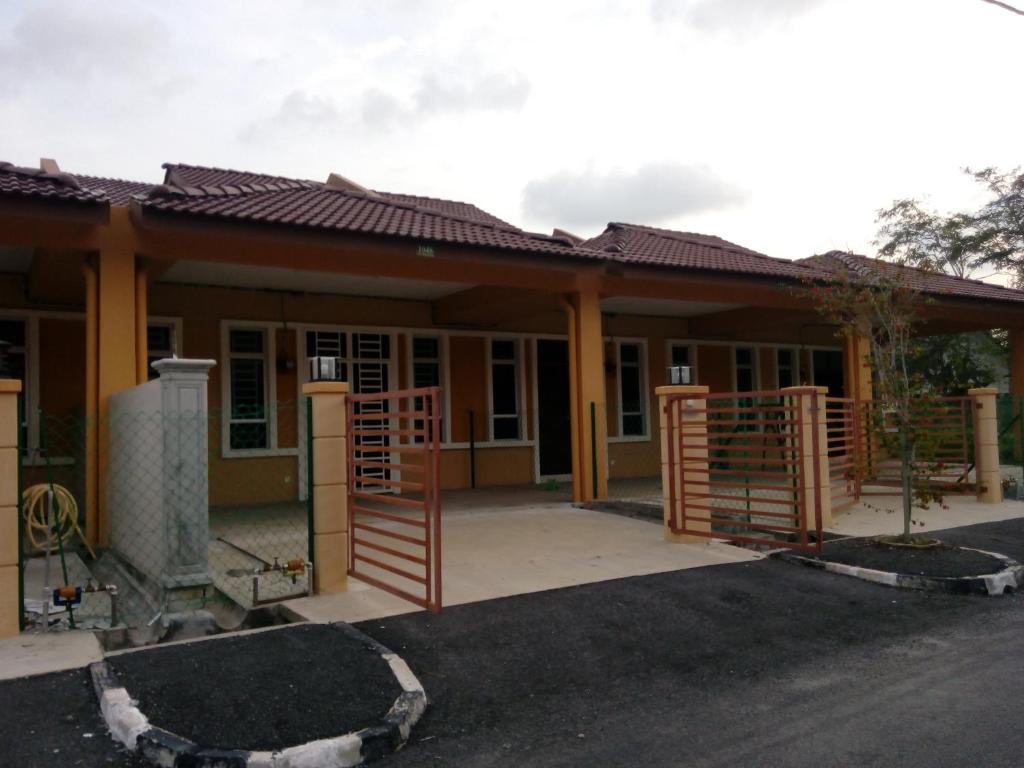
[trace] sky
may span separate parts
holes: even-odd
[[[994,166],[1008,170],[1024,163],[1024,103],[1018,86],[1024,19],[980,0],[432,0],[177,0],[173,2],[6,0],[0,10],[0,159],[26,166],[52,156],[66,171],[159,182],[164,161],[203,164],[322,180],[334,171],[370,188],[468,201],[524,229],[546,232],[557,226],[590,237],[614,220],[717,235],[773,256],[799,258],[837,248],[873,254],[876,211],[899,197],[916,197],[943,211],[973,206],[982,192],[961,170]]]

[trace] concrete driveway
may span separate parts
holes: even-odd
[[[568,502],[548,501],[543,491],[469,497],[446,498],[442,525],[443,605],[448,606],[632,576],[759,559],[760,554],[714,541],[686,544],[665,542],[660,525],[612,514],[574,508]],[[358,621],[419,610],[412,604],[350,577],[347,593],[292,600],[286,605],[303,618],[314,621]],[[501,506],[487,506],[487,500],[501,501]]]

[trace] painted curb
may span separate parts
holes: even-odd
[[[89,668],[103,719],[113,739],[162,768],[352,768],[385,756],[399,749],[409,737],[412,728],[425,711],[428,701],[425,691],[404,660],[379,643],[348,624],[329,625],[376,651],[388,664],[403,691],[380,722],[357,731],[335,737],[317,740],[273,752],[209,748],[152,725],[116,677],[108,661],[93,662]]]
[[[960,548],[977,552],[999,559],[1004,565],[1003,569],[994,573],[962,577],[949,577],[927,576],[884,571],[813,558],[788,551],[775,551],[770,557],[876,583],[900,588],[961,594],[1001,595],[1008,591],[1015,591],[1024,581],[1024,567],[1011,558],[999,553],[967,547]]]

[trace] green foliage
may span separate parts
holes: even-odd
[[[1024,285],[1024,172],[1019,168],[1004,173],[993,167],[978,171],[964,170],[986,188],[988,199],[976,210],[944,214],[925,208],[920,201],[913,199],[895,200],[891,206],[878,212],[879,231],[876,243],[883,258],[962,277],[970,277],[983,268],[1007,274],[1017,287]]]
[[[941,490],[932,479],[944,469],[938,456],[942,437],[935,424],[941,419],[942,405],[937,394],[921,373],[913,370],[912,363],[916,347],[914,339],[920,307],[929,300],[907,282],[905,273],[879,262],[876,267],[856,272],[838,272],[827,280],[808,281],[808,289],[815,306],[829,322],[836,325],[840,336],[869,339],[870,348],[869,362],[874,374],[875,402],[866,406],[865,423],[868,443],[878,448],[871,455],[883,454],[899,459],[903,484],[904,537],[909,538],[913,507],[926,508],[932,503],[942,501]],[[860,461],[857,470],[863,482],[873,474],[872,461]]]
[[[948,395],[964,395],[970,388],[988,386],[996,381],[997,375],[994,360],[1006,354],[991,334],[980,332],[943,336],[931,336],[914,339],[909,363],[911,372],[922,377],[927,386],[936,393]]]

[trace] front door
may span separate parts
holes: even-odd
[[[540,476],[557,476],[568,475],[572,472],[570,397],[568,347],[567,341],[539,339],[537,345],[538,436],[539,466]]]

